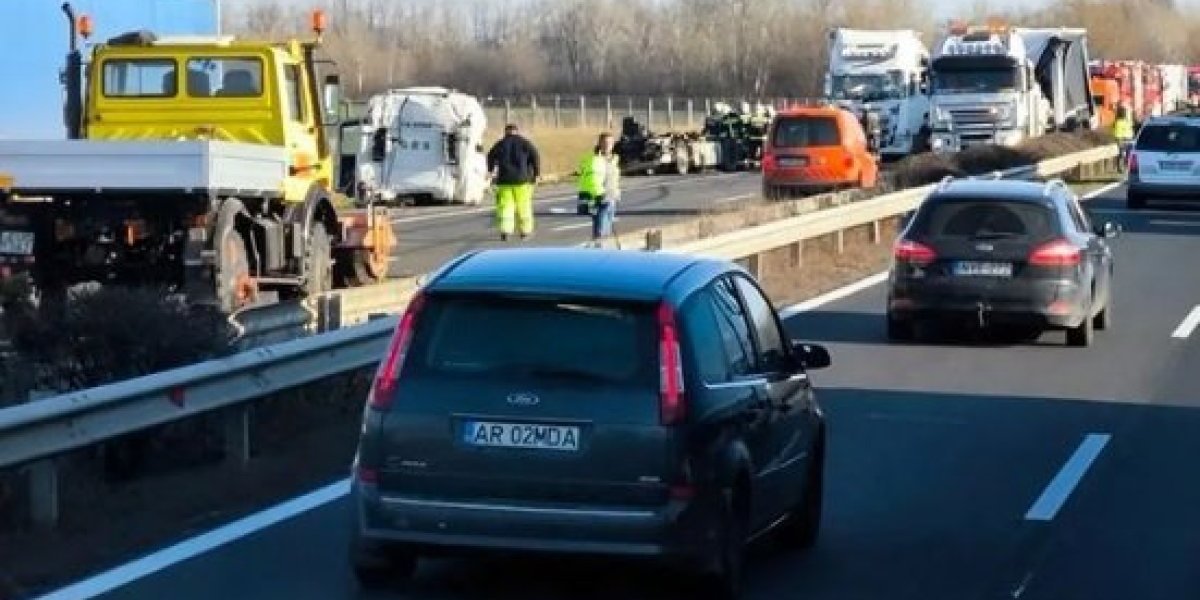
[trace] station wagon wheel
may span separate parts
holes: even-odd
[[[1067,345],[1075,347],[1085,347],[1090,345],[1094,336],[1094,322],[1092,316],[1085,316],[1082,322],[1076,327],[1067,330]]]

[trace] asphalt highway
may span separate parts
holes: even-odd
[[[1142,600],[1200,598],[1200,481],[1194,461],[1200,456],[1200,334],[1194,332],[1200,289],[1194,258],[1200,255],[1200,209],[1161,208],[1132,214],[1122,209],[1120,189],[1089,202],[1094,218],[1122,223],[1126,232],[1114,242],[1117,265],[1113,330],[1099,332],[1091,348],[1067,348],[1060,332],[1032,340],[949,338],[913,345],[890,345],[884,340],[883,291],[879,284],[787,319],[795,337],[829,345],[835,366],[812,375],[831,422],[825,521],[818,547],[806,554],[781,554],[764,547],[753,552],[748,578],[750,599]],[[415,582],[406,590],[365,593],[358,591],[345,562],[345,504],[335,492],[331,501],[177,563],[164,559],[159,569],[99,597],[109,600],[248,598],[308,599],[377,598],[505,600],[679,598],[668,573],[609,561],[578,562],[552,559],[435,560],[424,563]],[[751,179],[732,177],[696,185],[691,193],[711,198],[748,192]],[[485,239],[475,218],[401,222],[404,229],[456,228]],[[642,205],[652,206],[658,190],[651,186]],[[552,228],[576,217],[544,220]],[[673,186],[666,196],[685,194]]]
[[[693,219],[706,211],[719,210],[721,205],[742,202],[758,197],[761,190],[760,175],[756,172],[739,172],[696,175],[627,176],[622,179],[623,197],[617,208],[616,231],[626,232]],[[389,275],[393,277],[410,276],[430,271],[451,258],[471,249],[502,246],[495,226],[492,202],[488,200],[478,207],[453,206],[401,207],[393,210],[393,230],[399,241],[399,246],[393,257]],[[576,215],[575,187],[569,184],[555,184],[538,187],[535,197],[535,235],[527,244],[557,246],[579,244],[591,240],[590,217]]]

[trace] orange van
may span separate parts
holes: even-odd
[[[879,172],[878,162],[868,145],[865,133],[857,118],[851,112],[835,106],[817,106],[788,109],[777,114],[770,127],[762,158],[763,195],[771,200],[797,193],[809,194],[849,188],[867,188],[875,186]]]

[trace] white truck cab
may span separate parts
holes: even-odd
[[[929,53],[918,32],[911,30],[862,30],[835,28],[829,33],[829,61],[825,84],[825,99],[857,113],[868,111],[878,114],[881,133],[879,152],[885,158],[898,158],[910,154],[928,112],[928,98],[925,92],[928,76]]]
[[[484,137],[487,123],[484,109],[475,97],[441,87],[412,87],[390,90],[370,98],[363,123],[352,131],[343,132],[348,143],[357,145],[356,187],[358,199],[374,198],[377,202],[424,201],[477,205],[482,201],[488,185]]]
[[[943,41],[932,63],[931,120],[933,131],[932,145],[935,152],[953,153],[977,145],[1015,146],[1025,140],[1052,131],[1094,126],[1095,111],[1089,83],[1086,31],[1079,29],[1031,29],[992,24],[985,27],[954,26]]]

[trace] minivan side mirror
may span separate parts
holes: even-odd
[[[806,370],[811,370],[827,368],[832,364],[831,357],[828,351],[825,347],[818,345],[805,343],[800,341],[791,341],[793,354],[802,367]]]

